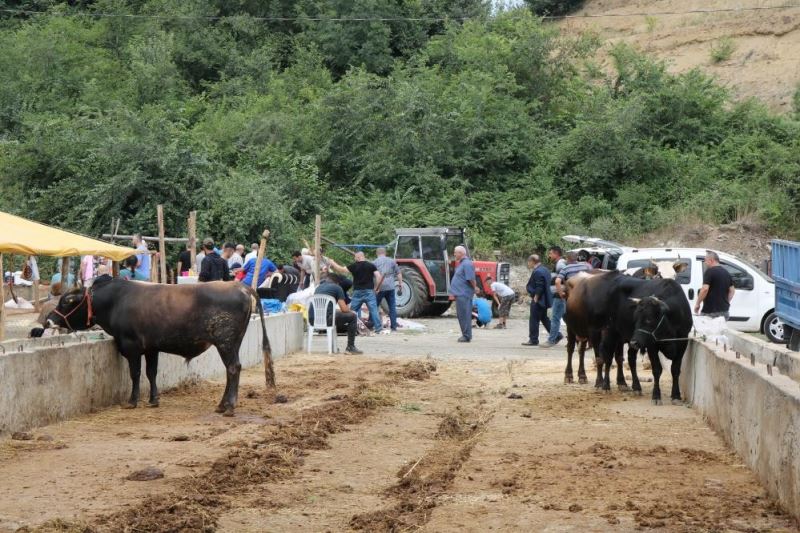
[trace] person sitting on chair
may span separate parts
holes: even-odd
[[[349,307],[345,300],[345,294],[339,284],[340,281],[339,276],[333,273],[328,273],[321,281],[315,291],[315,295],[321,294],[333,297],[336,301],[339,308],[335,320],[337,333],[347,333],[348,340],[345,354],[361,354],[362,352],[355,347],[355,338],[357,331],[357,316]],[[314,318],[314,311],[313,306],[309,310],[309,322],[313,324]],[[333,310],[329,308],[327,324],[330,324],[331,317]]]

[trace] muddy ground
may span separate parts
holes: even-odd
[[[116,407],[31,432],[32,440],[0,440],[0,530],[91,531],[599,531],[617,530],[706,531],[796,531],[796,525],[769,501],[753,475],[693,411],[685,406],[653,406],[647,398],[652,383],[645,383],[645,398],[622,393],[601,394],[589,385],[563,385],[562,348],[543,350],[518,346],[525,324],[515,320],[507,331],[478,331],[472,345],[455,345],[451,320],[430,321],[431,332],[358,339],[367,356],[294,355],[276,362],[283,404],[265,393],[262,372],[253,369],[243,375],[238,413],[232,420],[212,413],[224,387],[218,382],[203,382],[163,394],[160,409],[123,410]],[[157,479],[138,481],[131,478],[151,466]]]

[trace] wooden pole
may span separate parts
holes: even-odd
[[[266,252],[267,240],[270,234],[270,230],[265,229],[262,234],[258,253],[256,258],[254,275],[252,280],[251,285],[254,291],[256,291],[258,287],[258,280],[260,271],[260,267]]]
[[[70,288],[68,283],[69,277],[69,257],[63,257],[61,261],[61,266],[60,270],[61,272],[61,293],[62,295]]]
[[[314,266],[314,280],[315,284],[319,285],[320,281],[321,255],[321,215],[316,215],[315,220],[314,254],[315,259]]]
[[[120,263],[116,261],[112,261],[111,271],[112,277],[116,278],[119,277],[119,272],[120,268],[119,267]]]
[[[0,283],[0,341],[6,340],[5,339],[5,273],[3,259],[3,255],[4,254],[0,253],[0,277],[2,277],[2,283]]]
[[[103,238],[113,240],[128,240],[133,237],[130,235],[121,235],[104,233],[102,236]],[[187,243],[189,239],[185,237],[164,237],[164,242]],[[142,236],[142,238],[148,241],[155,241],[159,240],[159,236]]]
[[[188,236],[189,240],[188,243],[190,250],[191,263],[189,266],[190,273],[194,272],[195,268],[196,260],[196,211],[191,211],[189,215],[188,224]]]
[[[168,283],[166,268],[165,234],[164,222],[163,205],[159,204],[157,207],[157,216],[159,239],[159,255],[160,277],[160,282],[164,284]]]

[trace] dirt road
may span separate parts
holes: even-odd
[[[282,404],[266,396],[259,370],[244,373],[237,418],[226,419],[212,413],[223,384],[206,382],[163,394],[160,409],[123,410],[116,407],[32,432],[32,440],[0,441],[0,530],[99,531],[482,531],[590,531],[660,529],[664,531],[796,531],[795,525],[769,502],[752,474],[690,408],[678,406],[651,406],[649,399],[616,392],[603,394],[586,385],[563,385],[562,349],[534,350],[518,346],[525,324],[515,320],[508,331],[478,331],[472,345],[455,345],[451,320],[430,321],[432,332],[358,339],[369,355],[354,357],[297,354],[277,362]],[[157,480],[135,481],[148,466]]]

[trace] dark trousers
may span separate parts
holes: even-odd
[[[455,304],[456,302],[456,308],[457,316],[461,331],[463,337],[470,341],[472,337],[472,299],[471,295],[466,297],[456,297]]]
[[[355,347],[355,337],[357,333],[357,323],[356,314],[353,312],[342,312],[337,310],[336,317],[336,323],[337,333],[347,333],[347,347]]]
[[[531,300],[530,305],[529,332],[529,342],[536,344],[538,344],[539,338],[539,330],[540,332],[539,324],[543,325],[548,333],[550,332],[550,322],[547,316],[547,309],[543,307]]]
[[[377,293],[377,305],[380,307],[382,300],[386,299],[389,312],[390,322],[392,331],[396,331],[398,326],[397,323],[396,295],[394,290],[384,290]]]

